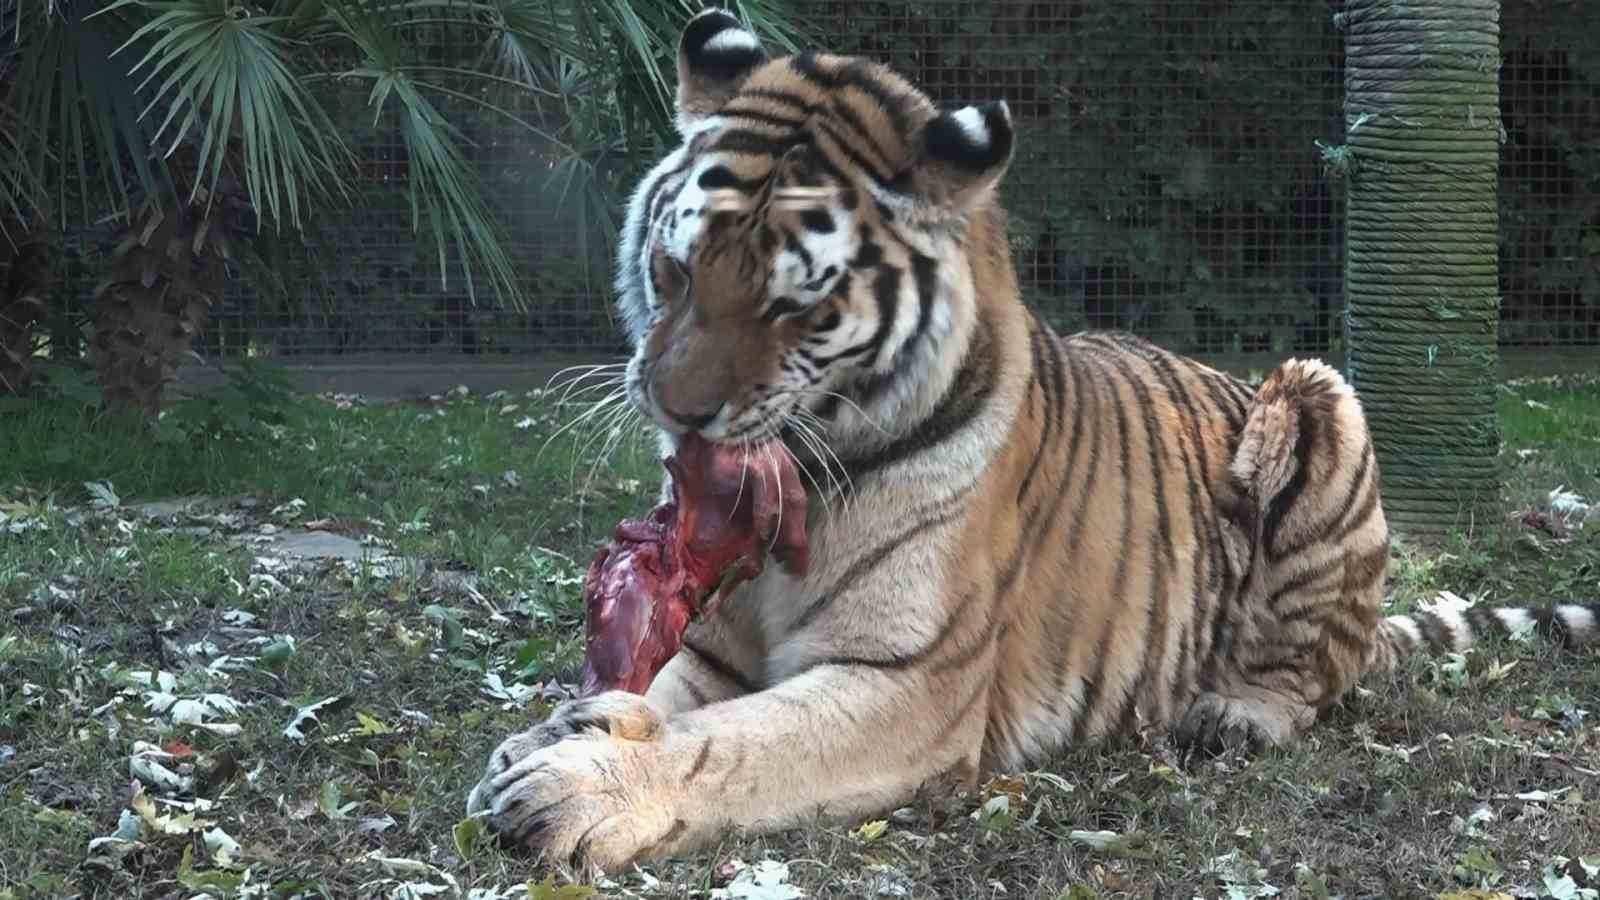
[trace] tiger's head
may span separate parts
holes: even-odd
[[[967,340],[976,300],[966,235],[970,218],[993,212],[990,197],[1012,158],[1013,126],[1004,102],[943,112],[906,80],[874,61],[812,53],[774,59],[730,14],[713,8],[689,20],[678,43],[676,117],[682,143],[641,180],[627,208],[617,259],[618,303],[634,351],[625,375],[629,401],[669,435],[697,431],[711,441],[758,441],[781,434],[801,418],[848,442],[850,429],[883,430],[872,421],[899,421],[917,403],[930,404],[945,385],[919,374],[947,346]]]

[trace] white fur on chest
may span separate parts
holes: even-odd
[[[967,495],[952,500],[950,493],[892,485],[861,493],[846,507],[835,499],[833,512],[819,516],[810,529],[811,567],[802,579],[773,568],[751,585],[747,598],[748,621],[767,650],[767,678],[779,681],[825,659],[848,658],[878,660],[917,653],[937,638],[947,615],[945,596],[951,550],[964,523]]]

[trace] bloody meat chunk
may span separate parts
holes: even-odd
[[[672,478],[672,500],[653,509],[645,520],[625,519],[615,529],[612,541],[598,552],[585,575],[586,642],[580,692],[583,697],[614,688],[642,695],[661,668],[680,648],[689,621],[711,614],[727,591],[762,572],[768,552],[791,574],[803,575],[809,563],[806,533],[806,496],[792,458],[780,440],[746,449],[713,444],[690,434],[664,463]]]

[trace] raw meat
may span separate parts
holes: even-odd
[[[713,444],[691,433],[664,463],[672,477],[672,500],[653,509],[645,520],[624,519],[616,528],[611,542],[597,553],[585,576],[586,644],[580,691],[583,697],[614,689],[643,694],[658,672],[681,647],[683,633],[692,619],[711,615],[722,598],[741,581],[760,575],[768,552],[791,574],[802,575],[807,570],[806,495],[791,456],[780,440],[746,449]]]

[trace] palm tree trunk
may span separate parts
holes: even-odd
[[[207,212],[202,203],[186,208],[167,208],[148,201],[115,248],[108,277],[96,288],[92,349],[104,402],[109,409],[137,413],[151,419],[159,415],[164,387],[173,380],[194,339],[205,327],[211,306],[221,300],[229,251],[220,214]]]
[[[20,395],[26,392],[32,380],[33,346],[33,328],[44,314],[53,275],[48,241],[38,233],[28,234],[12,227],[0,240],[0,395]]]
[[[1398,533],[1434,534],[1465,525],[1496,497],[1499,430],[1495,406],[1498,313],[1497,170],[1500,137],[1499,96],[1499,0],[1347,0],[1341,19],[1346,33],[1347,225],[1348,370],[1368,414],[1379,461],[1385,512]]]

